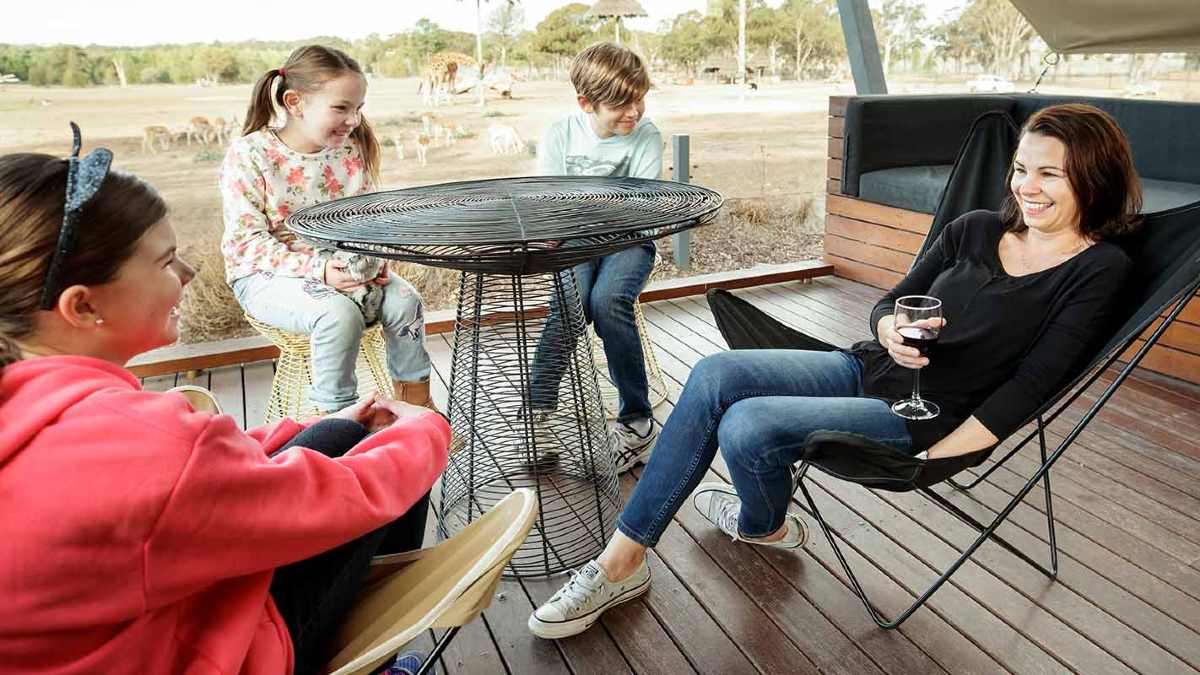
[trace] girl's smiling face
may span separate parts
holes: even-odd
[[[367,88],[365,79],[359,74],[351,71],[346,71],[337,77],[327,81],[315,92],[303,93],[290,90],[283,95],[289,117],[286,128],[294,129],[295,134],[289,134],[298,147],[293,148],[302,152],[315,152],[325,148],[337,148],[345,145],[353,131],[359,126]]]
[[[173,343],[179,338],[179,306],[183,289],[195,275],[195,270],[177,255],[175,233],[169,221],[165,219],[151,227],[139,241],[133,255],[124,263],[113,281],[92,288],[93,301],[104,320],[103,338],[106,342],[106,351],[122,363],[138,354]]]

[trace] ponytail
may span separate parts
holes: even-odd
[[[15,341],[0,333],[0,369],[6,366],[21,360],[21,349]]]
[[[274,114],[272,90],[277,77],[282,81],[277,97],[282,97],[284,79],[280,69],[272,69],[258,79],[252,91],[252,97],[245,116],[245,120],[242,131],[243,136],[247,135],[269,126]]]
[[[365,116],[360,116],[360,123],[351,134],[351,138],[357,143],[364,165],[364,170],[371,179],[373,189],[378,190],[380,181],[380,169],[381,155],[380,144],[377,137]]]

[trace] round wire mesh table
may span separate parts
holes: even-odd
[[[438,501],[438,536],[447,538],[484,513],[515,488],[530,487],[538,493],[540,510],[536,525],[509,565],[512,576],[544,576],[580,566],[599,553],[612,533],[620,503],[615,464],[582,307],[570,266],[712,221],[723,200],[716,192],[693,185],[645,179],[578,177],[527,177],[451,183],[370,194],[336,200],[298,211],[287,220],[290,230],[320,246],[462,271],[454,336],[448,413],[455,440]],[[555,409],[537,412],[531,408],[530,389],[534,366],[561,372]]]

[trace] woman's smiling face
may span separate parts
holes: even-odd
[[[1032,229],[1047,232],[1055,232],[1064,229],[1079,230],[1080,211],[1076,194],[1066,173],[1067,146],[1057,138],[1033,132],[1027,132],[1021,138],[1014,160],[1010,189],[1019,206],[1024,224]]]

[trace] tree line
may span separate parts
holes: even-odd
[[[194,44],[137,47],[0,45],[0,74],[11,74],[31,84],[78,86],[147,83],[248,83],[282,62],[297,45],[316,41],[341,48],[357,58],[369,72],[386,77],[405,77],[420,74],[431,53],[447,51],[475,54],[476,36],[472,33],[447,30],[424,18],[410,29],[392,34],[373,34],[357,40],[317,36],[304,41]],[[961,10],[946,17],[927,17],[921,0],[884,0],[872,3],[874,24],[885,73],[899,66],[913,73],[975,68],[1015,76],[1027,73],[1043,54],[1035,54],[1034,30],[1007,0],[966,0]],[[757,72],[795,79],[821,78],[845,69],[846,54],[835,0],[787,0],[775,8],[760,0],[746,0],[746,37],[749,65]],[[589,4],[569,3],[551,12],[531,30],[525,28],[524,12],[519,2],[501,2],[490,8],[482,38],[485,62],[509,67],[562,70],[574,54],[595,41],[613,39],[613,25],[588,16]],[[656,31],[622,31],[624,42],[645,56],[657,69],[695,77],[718,70],[731,76],[738,49],[738,0],[710,3],[709,13],[686,12],[662,23]],[[1194,68],[1200,61],[1193,55],[1187,63]]]

